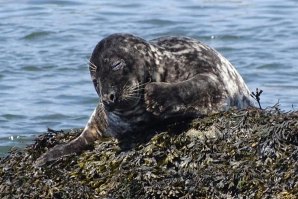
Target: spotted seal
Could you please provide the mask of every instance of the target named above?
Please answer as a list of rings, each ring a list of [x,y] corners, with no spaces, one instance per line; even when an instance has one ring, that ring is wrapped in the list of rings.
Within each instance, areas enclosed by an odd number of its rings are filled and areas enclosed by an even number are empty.
[[[99,102],[81,135],[69,143],[55,146],[36,160],[36,165],[42,165],[49,161],[55,160],[64,155],[84,150],[87,145],[105,136],[121,137],[131,132],[140,132],[144,129],[151,127],[157,122],[162,122],[171,118],[193,118],[203,115],[224,111],[232,107],[242,109],[253,105],[249,90],[242,78],[230,62],[214,49],[195,39],[184,37],[163,37],[148,41],[130,34],[112,34],[99,42],[93,52],[90,59],[89,68],[93,84],[99,96]]]

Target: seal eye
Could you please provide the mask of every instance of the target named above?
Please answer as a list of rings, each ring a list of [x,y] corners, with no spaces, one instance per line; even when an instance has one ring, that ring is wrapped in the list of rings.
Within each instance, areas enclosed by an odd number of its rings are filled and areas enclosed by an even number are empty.
[[[123,68],[125,65],[124,61],[122,60],[115,62],[112,64],[112,70],[115,71],[122,69],[123,69]]]

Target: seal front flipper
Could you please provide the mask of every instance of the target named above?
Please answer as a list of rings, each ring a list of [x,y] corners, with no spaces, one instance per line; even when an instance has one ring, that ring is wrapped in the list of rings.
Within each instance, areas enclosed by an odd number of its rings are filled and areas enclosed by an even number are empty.
[[[105,111],[102,103],[99,103],[98,105],[92,114],[85,128],[79,137],[66,144],[57,145],[45,153],[35,161],[35,166],[42,166],[51,161],[57,160],[61,157],[75,153],[79,153],[88,148],[88,146],[92,144],[95,140],[99,140],[102,136],[102,134],[107,128],[107,120]]]
[[[157,116],[161,116],[166,118],[173,117],[178,115],[183,116],[195,116],[202,115],[214,112],[222,109],[226,103],[228,98],[228,94],[224,92],[223,86],[216,75],[212,74],[206,74],[202,73],[195,76],[184,81],[172,83],[162,82],[154,82],[146,85],[145,90],[145,97],[144,95],[147,110]]]
[[[149,112],[153,113],[153,115],[160,116],[163,112],[164,114],[165,110],[170,108],[175,104],[174,100],[175,101],[172,97],[172,92],[173,88],[172,84],[164,82],[154,82],[147,84],[145,87],[144,98],[146,105],[146,110]]]

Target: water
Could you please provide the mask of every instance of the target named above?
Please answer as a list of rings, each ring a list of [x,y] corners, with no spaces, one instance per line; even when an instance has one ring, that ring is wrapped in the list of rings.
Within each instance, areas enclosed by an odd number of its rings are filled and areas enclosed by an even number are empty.
[[[139,1],[128,0],[124,1],[108,0],[101,1],[81,0],[64,1],[52,0],[28,0],[8,1],[0,0],[0,155],[5,153],[12,146],[23,147],[48,127],[56,129],[83,127],[88,119],[97,102],[97,96],[90,80],[87,64],[87,60],[97,42],[107,35],[117,32],[126,32],[135,34],[147,39],[168,35],[180,35],[192,37],[199,39],[215,48],[227,57],[237,68],[244,78],[251,90],[258,87],[264,90],[261,100],[264,107],[273,105],[279,101],[283,110],[297,110],[298,102],[298,23],[298,1],[294,0],[249,0],[209,0]]]

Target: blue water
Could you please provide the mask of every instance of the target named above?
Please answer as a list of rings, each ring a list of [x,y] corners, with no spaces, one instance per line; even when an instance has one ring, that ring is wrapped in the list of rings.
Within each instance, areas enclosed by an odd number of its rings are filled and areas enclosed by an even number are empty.
[[[117,32],[126,32],[135,34],[147,39],[168,35],[181,35],[197,38],[217,49],[233,63],[242,75],[252,91],[257,87],[264,90],[261,100],[263,107],[271,106],[279,101],[283,110],[297,110],[298,102],[298,0],[279,1],[275,0],[211,0],[136,1],[128,0],[124,1],[108,0],[95,1],[87,0],[60,1],[56,0],[0,0],[0,156],[13,146],[23,147],[47,128],[60,129],[78,127],[83,127],[97,102],[97,96],[90,80],[87,64],[87,60],[97,42],[107,35]]]

